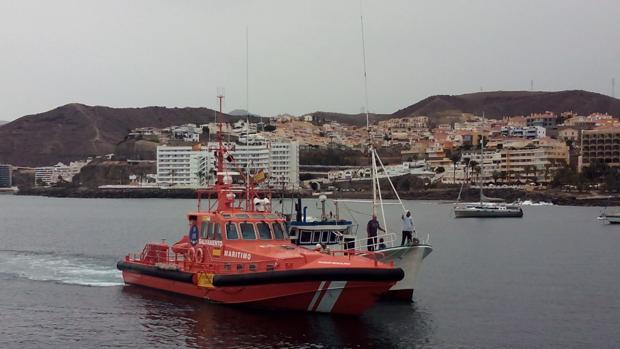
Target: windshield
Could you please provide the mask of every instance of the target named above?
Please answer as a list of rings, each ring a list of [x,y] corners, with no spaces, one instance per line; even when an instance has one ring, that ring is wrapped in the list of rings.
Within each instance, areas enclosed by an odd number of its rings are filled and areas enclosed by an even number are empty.
[[[274,222],[273,225],[273,229],[275,237],[275,239],[280,240],[286,239],[285,238],[285,234],[282,227],[280,223],[276,222]]]
[[[245,222],[247,223],[241,223],[240,225],[242,237],[245,240],[254,240],[256,239],[256,235],[253,224],[249,223]]]
[[[257,226],[258,230],[260,239],[263,240],[270,240],[271,238],[271,232],[270,228],[268,224],[264,222],[261,222],[257,224]]]
[[[230,222],[226,224],[226,236],[228,240],[235,240],[239,238],[238,235],[237,228],[236,224]]]

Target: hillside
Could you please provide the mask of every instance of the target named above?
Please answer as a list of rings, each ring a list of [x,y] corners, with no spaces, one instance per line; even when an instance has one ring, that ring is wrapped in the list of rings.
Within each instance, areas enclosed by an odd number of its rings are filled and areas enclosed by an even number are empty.
[[[0,120],[0,125],[2,125],[8,123],[8,121]]]
[[[361,113],[359,114],[349,114],[329,112],[318,111],[304,115],[312,115],[313,119],[313,122],[321,124],[326,122],[335,121],[343,124],[359,126],[364,126],[366,123],[366,115]],[[389,114],[377,114],[369,113],[369,119],[371,124],[375,122],[388,119],[394,117]]]
[[[0,127],[0,163],[8,163],[20,166],[41,166],[87,158],[89,156],[113,153],[116,145],[124,139],[128,130],[138,127],[164,127],[189,123],[205,123],[214,121],[215,111],[205,108],[175,108],[155,107],[133,108],[114,108],[76,104],[69,104],[40,114],[25,116]],[[236,120],[240,117],[234,117],[224,114],[225,120]]]
[[[414,115],[425,115],[430,117],[439,118],[450,116],[458,116],[464,113],[471,113],[481,115],[484,110],[486,117],[497,118],[504,116],[527,115],[534,113],[549,111],[559,113],[567,111],[573,111],[581,115],[586,115],[597,112],[620,116],[620,100],[600,94],[581,90],[572,90],[570,91],[545,92],[510,91],[482,92],[452,96],[446,95],[440,95],[429,97],[417,103],[397,111],[391,115],[395,117],[404,117]]]

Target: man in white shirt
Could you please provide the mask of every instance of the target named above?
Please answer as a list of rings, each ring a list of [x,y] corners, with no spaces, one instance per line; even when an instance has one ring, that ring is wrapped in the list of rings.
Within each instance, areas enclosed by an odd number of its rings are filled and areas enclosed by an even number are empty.
[[[401,216],[403,223],[402,235],[401,246],[404,246],[406,240],[408,245],[412,243],[413,236],[413,232],[415,232],[415,230],[413,218],[411,212],[407,210],[405,215]]]

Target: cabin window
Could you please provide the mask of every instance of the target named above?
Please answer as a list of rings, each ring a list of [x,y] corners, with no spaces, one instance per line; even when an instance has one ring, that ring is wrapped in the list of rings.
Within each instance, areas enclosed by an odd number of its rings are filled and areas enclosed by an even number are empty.
[[[338,236],[336,232],[331,232],[329,237],[329,241],[330,243],[334,243],[337,242],[338,238]]]
[[[285,239],[285,235],[283,230],[281,224],[276,222],[272,224],[275,237],[275,239],[280,240],[281,240]]]
[[[268,240],[272,239],[271,235],[271,231],[269,225],[265,222],[261,222],[257,224],[257,228],[259,233],[259,238],[262,240]]]
[[[221,227],[220,223],[216,223],[214,226],[214,240],[222,241],[222,236]]]
[[[313,235],[312,242],[315,243],[319,243],[320,239],[321,232],[317,231],[315,231],[314,233],[313,231]]]
[[[226,231],[227,239],[230,240],[235,240],[239,239],[238,234],[237,228],[236,224],[230,222],[226,224]]]
[[[297,229],[295,228],[291,228],[290,235],[292,237],[298,236],[297,235]],[[274,223],[274,231],[275,231],[279,228],[276,228],[276,225],[278,225],[278,223]]]
[[[329,236],[330,232],[326,231],[324,231],[323,233],[322,231],[321,239],[321,243],[327,243],[329,240]]]
[[[245,222],[240,224],[241,234],[243,239],[246,240],[254,240],[256,239],[256,235],[255,230],[253,224]]]
[[[249,271],[254,272],[258,271],[257,270],[257,268],[256,264],[250,264],[249,267]]]
[[[301,243],[311,243],[312,236],[312,232],[308,231],[301,231],[300,242]]]
[[[209,222],[207,221],[203,221],[201,227],[201,238],[206,239],[207,237],[207,227]]]
[[[214,227],[213,223],[209,222],[207,226],[207,239],[212,240],[214,236]]]

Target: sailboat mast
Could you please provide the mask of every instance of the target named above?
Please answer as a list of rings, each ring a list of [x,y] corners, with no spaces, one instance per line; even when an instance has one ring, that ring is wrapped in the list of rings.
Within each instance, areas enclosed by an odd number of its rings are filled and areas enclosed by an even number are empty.
[[[368,137],[368,149],[371,156],[371,178],[373,195],[372,212],[373,216],[376,215],[377,193],[376,185],[375,181],[378,180],[376,173],[375,151],[372,143],[369,119],[368,104],[367,70],[366,67],[365,41],[364,22],[363,16],[362,5],[361,0],[360,1],[360,21],[361,27],[362,49],[363,76],[364,78],[364,90],[365,104],[364,108],[366,119],[366,125]]]
[[[480,194],[480,203],[482,206],[483,200],[483,178],[482,180],[484,173],[484,129],[485,113],[483,112],[481,129],[480,140],[481,148],[480,146],[481,151],[480,156],[481,154],[480,175],[479,173],[480,180],[479,178]]]

